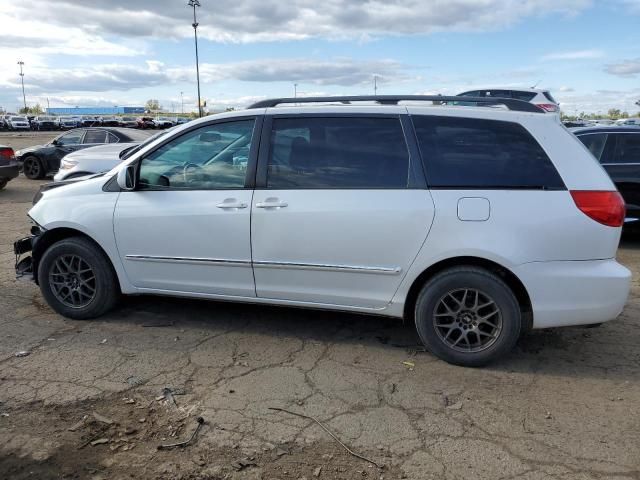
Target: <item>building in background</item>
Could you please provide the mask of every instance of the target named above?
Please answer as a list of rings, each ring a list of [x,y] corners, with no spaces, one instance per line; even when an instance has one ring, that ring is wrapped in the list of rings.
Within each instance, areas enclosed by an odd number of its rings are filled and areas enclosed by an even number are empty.
[[[145,108],[141,106],[137,107],[132,106],[126,107],[61,107],[47,108],[46,110],[48,115],[107,115],[130,114],[145,114]]]

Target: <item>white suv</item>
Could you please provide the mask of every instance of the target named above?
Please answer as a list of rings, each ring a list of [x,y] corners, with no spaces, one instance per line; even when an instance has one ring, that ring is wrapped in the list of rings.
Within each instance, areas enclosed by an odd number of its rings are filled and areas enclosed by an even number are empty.
[[[612,181],[582,144],[552,118],[527,102],[501,99],[512,111],[480,107],[430,106],[423,101],[448,101],[451,97],[342,97],[263,101],[246,110],[211,116],[184,125],[152,142],[104,176],[44,191],[29,214],[34,223],[32,236],[14,243],[17,256],[33,251],[16,266],[19,275],[33,275],[50,307],[75,320],[97,317],[115,306],[119,294],[153,294],[330,309],[390,316],[415,321],[419,335],[431,352],[451,363],[472,366],[484,364],[509,352],[526,329],[602,323],[619,315],[629,294],[630,272],[615,261],[625,206]]]

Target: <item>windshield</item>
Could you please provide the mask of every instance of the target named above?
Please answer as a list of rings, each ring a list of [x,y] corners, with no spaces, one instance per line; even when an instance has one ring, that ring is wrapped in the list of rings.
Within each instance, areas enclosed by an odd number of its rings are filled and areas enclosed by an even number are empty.
[[[131,117],[122,117],[121,120],[124,121],[136,121]]]
[[[25,122],[27,121],[26,117],[25,117],[13,116],[15,117],[11,117],[11,121],[21,121]]]

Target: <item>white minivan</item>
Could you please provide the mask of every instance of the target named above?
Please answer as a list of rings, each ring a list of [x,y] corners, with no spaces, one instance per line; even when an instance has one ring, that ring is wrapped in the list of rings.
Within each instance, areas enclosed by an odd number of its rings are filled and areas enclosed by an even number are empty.
[[[150,143],[106,175],[42,191],[29,214],[34,223],[31,236],[14,243],[16,255],[32,254],[16,264],[17,274],[34,277],[51,308],[74,320],[98,317],[114,307],[120,294],[151,294],[328,309],[390,316],[414,322],[421,339],[432,353],[449,362],[469,366],[483,365],[510,352],[522,332],[532,328],[596,324],[616,318],[624,307],[630,287],[630,273],[615,258],[625,214],[623,201],[612,182],[584,146],[552,117],[527,101],[483,98],[504,108],[430,105],[459,97],[380,96],[266,100],[246,110],[210,116],[184,125]]]

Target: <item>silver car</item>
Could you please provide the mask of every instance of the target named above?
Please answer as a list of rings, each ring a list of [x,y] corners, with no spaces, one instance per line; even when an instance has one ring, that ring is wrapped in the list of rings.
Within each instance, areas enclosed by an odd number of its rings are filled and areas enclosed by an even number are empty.
[[[61,181],[109,171],[131,155],[147,144],[153,141],[157,138],[167,133],[170,130],[165,130],[149,137],[144,143],[120,143],[100,145],[76,151],[67,155],[62,159],[59,170],[54,176],[54,181]]]

